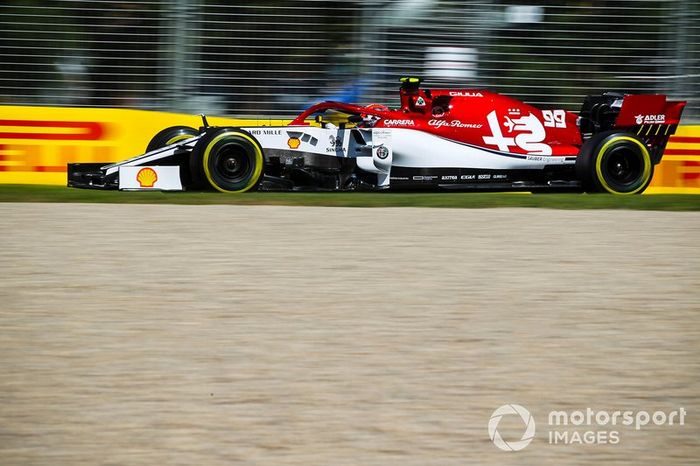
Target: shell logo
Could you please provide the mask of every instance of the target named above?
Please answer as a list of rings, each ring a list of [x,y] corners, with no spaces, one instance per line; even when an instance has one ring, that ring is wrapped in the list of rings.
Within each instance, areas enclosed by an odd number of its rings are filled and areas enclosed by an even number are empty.
[[[297,149],[300,145],[300,139],[296,137],[292,137],[288,139],[288,146],[292,149]]]
[[[136,179],[141,187],[152,188],[158,179],[157,173],[151,167],[147,167],[140,170],[137,174]]]

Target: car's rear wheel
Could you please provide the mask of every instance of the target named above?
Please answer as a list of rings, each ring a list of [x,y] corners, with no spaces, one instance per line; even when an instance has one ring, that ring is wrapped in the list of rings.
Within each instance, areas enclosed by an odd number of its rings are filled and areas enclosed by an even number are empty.
[[[255,138],[245,131],[234,128],[220,128],[208,132],[197,142],[190,156],[190,170],[194,184],[201,188],[212,188],[222,192],[231,193],[245,192],[256,188],[262,179],[264,162],[263,149]]]
[[[652,180],[654,169],[649,150],[641,139],[629,133],[614,131],[610,131],[596,134],[583,145],[576,162],[576,172],[586,191],[591,192],[606,192],[616,194],[640,194],[646,189]]]
[[[172,126],[164,129],[156,134],[151,140],[146,148],[146,152],[149,152],[196,136],[200,133],[196,129],[186,126]]]

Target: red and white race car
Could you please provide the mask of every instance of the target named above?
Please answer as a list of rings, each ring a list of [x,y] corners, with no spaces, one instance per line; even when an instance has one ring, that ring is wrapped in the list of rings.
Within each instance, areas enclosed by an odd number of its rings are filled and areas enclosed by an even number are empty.
[[[286,126],[243,127],[211,127],[205,122],[199,130],[184,126],[168,127],[153,137],[144,154],[118,163],[68,164],[68,186],[85,188],[120,189],[214,189],[224,192],[326,190],[509,190],[532,191],[559,190],[633,194],[643,192],[652,180],[655,165],[661,161],[665,146],[678,125],[686,102],[668,101],[664,95],[629,95],[606,93],[585,98],[579,115],[560,109],[540,109],[503,95],[477,89],[422,90],[419,78],[402,78],[399,109],[375,104],[366,106],[327,102],[311,106]]]

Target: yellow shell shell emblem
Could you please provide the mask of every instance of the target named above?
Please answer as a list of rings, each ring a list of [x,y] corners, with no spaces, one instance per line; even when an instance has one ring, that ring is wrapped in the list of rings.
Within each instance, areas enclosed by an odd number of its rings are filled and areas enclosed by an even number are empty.
[[[139,183],[140,187],[152,188],[158,179],[157,173],[151,167],[147,167],[140,170],[137,174],[136,178]]]
[[[300,145],[300,139],[296,137],[290,137],[288,140],[288,146],[292,149],[297,149]]]

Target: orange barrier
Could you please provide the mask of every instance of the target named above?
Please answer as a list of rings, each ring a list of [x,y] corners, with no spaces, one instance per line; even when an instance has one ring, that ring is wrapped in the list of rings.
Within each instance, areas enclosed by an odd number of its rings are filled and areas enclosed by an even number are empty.
[[[199,116],[135,110],[79,108],[2,106],[0,112],[0,183],[66,185],[66,163],[71,162],[109,162],[121,160],[143,153],[151,137],[165,127],[174,125],[201,126]],[[700,126],[679,126],[676,136],[671,138],[662,162],[656,169],[653,181],[647,193],[689,193],[700,194]],[[211,125],[252,126],[286,125],[290,120],[252,119],[239,119],[207,117]]]

